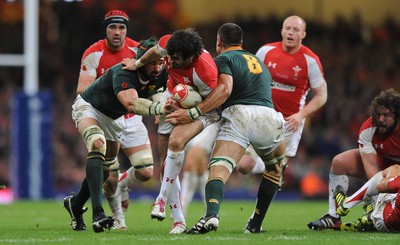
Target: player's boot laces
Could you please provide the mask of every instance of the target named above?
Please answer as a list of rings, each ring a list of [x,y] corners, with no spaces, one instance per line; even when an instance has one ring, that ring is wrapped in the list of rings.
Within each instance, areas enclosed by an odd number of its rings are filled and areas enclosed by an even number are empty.
[[[350,209],[344,207],[344,203],[347,197],[342,186],[341,185],[337,185],[334,190],[333,192],[335,201],[336,201],[337,206],[336,213],[337,214],[341,216],[345,216],[349,213]]]
[[[174,222],[173,225],[168,234],[173,234],[173,235],[186,233],[187,229],[186,224],[184,222],[176,221],[178,222]]]
[[[161,198],[157,198],[156,202],[153,205],[153,209],[151,213],[151,217],[152,219],[156,219],[160,221],[164,220],[166,216],[165,203],[165,201]]]

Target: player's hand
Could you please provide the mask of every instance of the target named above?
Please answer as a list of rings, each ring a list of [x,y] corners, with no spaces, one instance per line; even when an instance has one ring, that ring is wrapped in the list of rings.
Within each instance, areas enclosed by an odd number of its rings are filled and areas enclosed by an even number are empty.
[[[189,116],[188,111],[187,109],[177,109],[179,110],[175,110],[173,113],[166,115],[166,122],[170,123],[173,125],[179,125],[186,124],[192,122],[192,121]]]
[[[185,109],[183,108],[182,108],[179,102],[175,101],[172,97],[171,95],[170,99],[169,97],[165,103],[164,112],[165,110],[166,114],[169,114],[175,111],[181,109]]]
[[[298,129],[302,122],[303,118],[299,113],[297,113],[285,118],[285,127],[287,131],[295,132]]]
[[[122,69],[126,70],[130,70],[132,71],[137,70],[137,68],[135,64],[135,59],[128,58],[124,58],[121,63],[122,65]]]

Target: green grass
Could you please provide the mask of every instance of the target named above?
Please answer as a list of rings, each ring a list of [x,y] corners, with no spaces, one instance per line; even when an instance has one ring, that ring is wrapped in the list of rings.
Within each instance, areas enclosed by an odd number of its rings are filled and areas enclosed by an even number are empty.
[[[0,225],[0,244],[82,244],[86,245],[103,244],[111,245],[116,244],[175,244],[200,244],[209,243],[214,245],[221,244],[283,244],[317,244],[330,245],[349,244],[353,245],[364,244],[398,244],[400,240],[400,234],[366,233],[333,231],[329,230],[323,231],[312,231],[307,228],[307,223],[318,218],[327,211],[327,201],[274,202],[271,206],[263,226],[266,231],[260,234],[243,234],[243,227],[252,211],[254,203],[247,201],[225,201],[222,205],[220,215],[220,226],[217,232],[213,232],[203,235],[168,235],[167,232],[172,224],[172,220],[168,218],[162,222],[150,219],[150,201],[132,201],[126,216],[128,231],[120,231],[112,230],[96,234],[91,229],[90,223],[91,215],[85,213],[85,220],[89,230],[78,232],[72,231],[67,213],[62,206],[62,200],[55,202],[51,201],[43,202],[21,201],[8,205],[0,205],[1,220]],[[188,226],[192,226],[199,219],[203,212],[203,204],[195,201],[189,208],[189,214],[187,220]],[[354,220],[363,211],[358,207],[345,217],[344,222]]]

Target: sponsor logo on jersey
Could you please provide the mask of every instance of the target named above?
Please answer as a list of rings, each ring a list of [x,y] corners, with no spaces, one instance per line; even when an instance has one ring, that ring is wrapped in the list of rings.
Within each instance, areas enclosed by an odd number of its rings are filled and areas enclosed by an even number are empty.
[[[271,89],[276,89],[289,92],[294,92],[296,88],[295,86],[286,85],[281,83],[275,82],[277,81],[272,81],[271,85]]]

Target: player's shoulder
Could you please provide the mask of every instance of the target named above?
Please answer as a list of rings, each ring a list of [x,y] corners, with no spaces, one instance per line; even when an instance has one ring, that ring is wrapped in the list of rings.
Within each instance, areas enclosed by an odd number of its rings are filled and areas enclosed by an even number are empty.
[[[375,127],[375,126],[372,120],[372,117],[369,117],[369,118],[365,120],[361,126],[359,132],[360,130],[360,133],[368,129]]]
[[[210,53],[206,50],[204,49],[202,53],[196,61],[194,61],[193,65],[196,69],[200,68],[209,69],[217,70],[217,67],[213,58]]]
[[[307,55],[313,57],[318,58],[318,55],[308,47],[304,45],[301,45],[301,47],[299,51],[299,53]]]
[[[103,52],[106,47],[106,42],[105,38],[94,43],[88,47],[85,51],[83,55],[83,57],[85,57],[92,53],[99,52]]]
[[[282,42],[273,42],[271,43],[266,43],[259,48],[260,50],[265,49],[280,49],[278,48],[282,49]]]
[[[264,58],[267,54],[268,53],[272,50],[279,52],[283,52],[282,47],[282,42],[274,42],[272,43],[267,43],[263,45],[257,50],[256,55],[258,58],[262,57]]]

